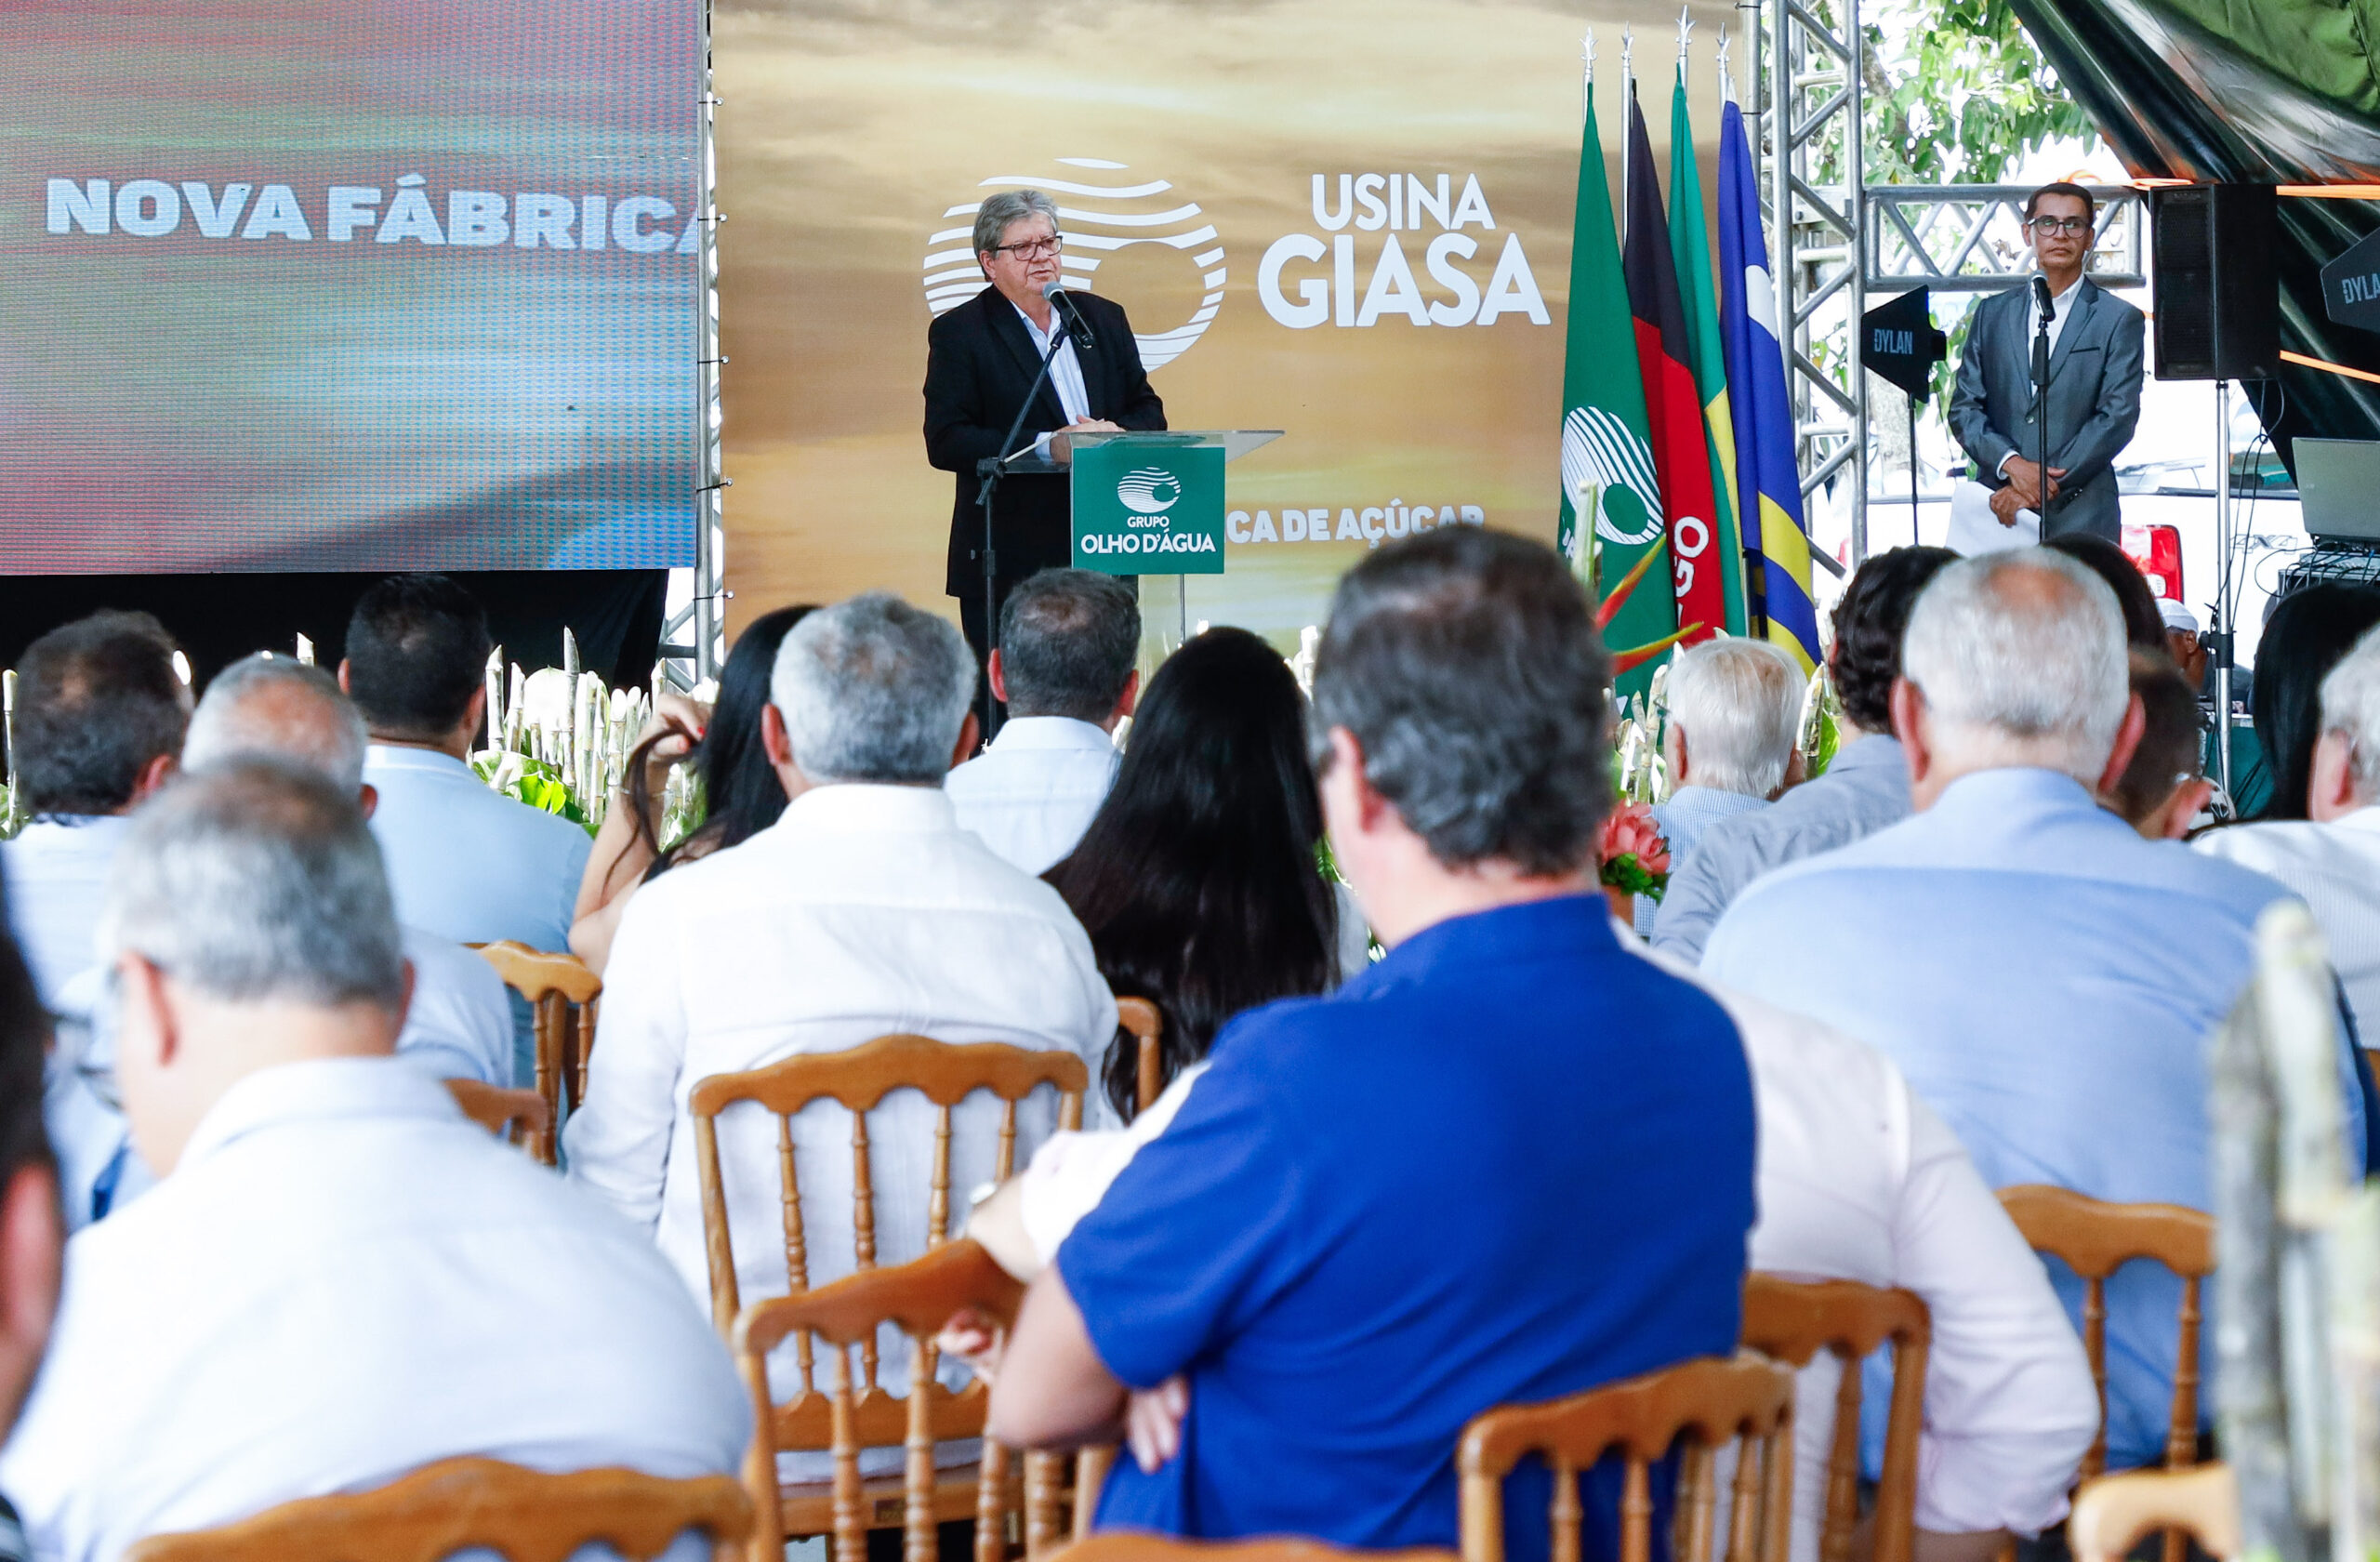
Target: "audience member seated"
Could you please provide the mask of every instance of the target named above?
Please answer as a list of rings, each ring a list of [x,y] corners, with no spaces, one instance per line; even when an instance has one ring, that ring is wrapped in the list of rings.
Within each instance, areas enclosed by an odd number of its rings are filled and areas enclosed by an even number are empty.
[[[1673,873],[1688,858],[1705,827],[1727,818],[1765,808],[1800,776],[1796,743],[1805,680],[1783,650],[1765,641],[1726,636],[1683,652],[1670,667],[1667,682],[1667,719],[1661,748],[1673,791],[1651,810],[1668,843]],[[1649,937],[1658,901],[1637,898],[1636,931]]]
[[[1856,573],[1833,612],[1830,671],[1840,703],[1838,747],[1826,774],[1794,788],[1773,807],[1710,826],[1699,836],[1695,856],[1673,872],[1652,928],[1653,945],[1688,962],[1698,960],[1720,915],[1752,881],[1774,868],[1849,843],[1908,816],[1910,802],[1906,764],[1891,728],[1889,692],[1900,668],[1902,632],[1912,605],[1929,579],[1958,556],[1945,549],[1910,546],[1871,557]]]
[[[32,976],[12,937],[0,930],[0,1440],[5,1440],[31,1387],[46,1346],[58,1297],[62,1231],[55,1161],[46,1134],[43,1106],[49,1026]],[[0,1556],[22,1555],[13,1510],[0,1495]]]
[[[377,793],[364,779],[368,740],[364,719],[328,673],[289,659],[257,655],[234,664],[215,676],[193,714],[184,749],[184,763],[193,770],[239,755],[271,757],[315,772],[343,792],[355,795],[367,820],[377,812]],[[413,971],[412,986],[395,1051],[439,1079],[464,1078],[504,1088],[515,1086],[511,1010],[504,984],[485,960],[454,941],[417,928],[401,925],[403,953]]]
[[[31,817],[19,835],[0,845],[13,908],[14,930],[44,1003],[55,1009],[69,980],[98,963],[97,927],[109,868],[129,825],[126,815],[174,771],[191,710],[191,694],[174,668],[175,643],[149,614],[100,612],[45,633],[28,646],[17,668],[14,744],[20,812]]]
[[[2308,819],[2241,825],[2208,832],[2194,842],[2198,850],[2270,876],[2306,902],[2320,926],[2363,1041],[2380,1046],[2380,629],[2366,632],[2320,685],[2320,731],[2309,764]]]
[[[1206,1056],[1218,1031],[1235,1015],[1276,999],[1320,995],[1342,975],[1339,906],[1316,862],[1323,823],[1305,747],[1303,697],[1289,668],[1272,646],[1242,629],[1207,629],[1161,664],[1141,706],[1117,783],[1076,848],[1046,874],[1088,932],[1104,977],[1115,993],[1150,999],[1162,1015],[1162,1079]],[[1106,1056],[1104,1089],[1117,1112],[1129,1121],[1136,1105],[1137,1041],[1120,1031]],[[1352,917],[1358,965],[1364,960],[1361,918]]]
[[[1075,848],[1117,777],[1119,763],[1112,734],[1134,711],[1141,621],[1133,589],[1113,576],[1078,569],[1047,569],[1031,576],[1010,594],[1002,609],[999,642],[989,657],[988,677],[994,696],[1006,702],[1007,717],[985,752],[952,770],[945,784],[961,826],[976,833],[999,855],[1028,873],[1041,874]]]
[[[2323,581],[2304,586],[2269,604],[2256,651],[2252,702],[2254,737],[2261,753],[2261,774],[2234,778],[2236,800],[2242,817],[2279,821],[2309,819],[2313,756],[2321,734],[2320,686],[2330,671],[2364,634],[2380,624],[2380,585]]]
[[[1745,893],[1720,921],[1701,963],[1712,980],[1831,1023],[1894,1057],[1918,1094],[1950,1125],[1993,1187],[2047,1182],[2107,1201],[2211,1206],[2205,1044],[2249,979],[2254,917],[2285,892],[2270,880],[2139,835],[2094,799],[2122,776],[2143,721],[2130,700],[2122,616],[2105,582],[2064,553],[2028,548],[1957,563],[1938,574],[1909,618],[1902,676],[1890,698],[1918,814],[1862,841],[1780,871]],[[2179,1281],[2162,1269],[2135,1264],[2109,1283],[2109,1449],[2112,1468],[2162,1457],[2175,1359]],[[2349,1092],[2350,1159],[2363,1161],[2362,1098]],[[2060,1294],[2079,1313],[2081,1286],[2058,1265]]]
[[[1511,535],[1461,527],[1384,546],[1342,580],[1316,667],[1314,723],[1326,817],[1337,859],[1389,954],[1329,998],[1284,1000],[1232,1021],[1170,1127],[1139,1153],[1030,1288],[991,1393],[992,1434],[1019,1446],[1061,1446],[1119,1436],[1133,1390],[1133,1450],[1106,1481],[1098,1525],[1220,1537],[1293,1533],[1358,1546],[1453,1545],[1458,1534],[1454,1447],[1468,1418],[1499,1403],[1546,1399],[1736,1345],[1752,1194],[1753,1102],[1736,1030],[1709,997],[1623,951],[1593,879],[1593,838],[1610,798],[1605,698],[1610,668],[1583,594],[1556,554]],[[1542,1473],[1512,1483],[1510,1555],[1543,1555],[1547,1486]],[[1606,1526],[1620,1485],[1608,1468],[1583,1485]]]
[[[761,1067],[798,1053],[838,1052],[890,1033],[1074,1052],[1095,1069],[1115,1032],[1117,1013],[1084,933],[1055,891],[1003,861],[957,822],[941,784],[956,757],[972,748],[972,659],[956,628],[886,593],[869,593],[812,614],[784,638],[761,721],[762,743],[792,798],[779,820],[737,847],[681,867],[644,887],[630,902],[613,945],[586,1102],[564,1130],[571,1173],[654,1238],[706,1312],[710,1297],[689,1092],[703,1078]],[[775,1122],[747,1107],[721,1115],[718,1136],[742,1298],[747,1304],[787,1289]],[[892,1095],[870,1118],[878,1263],[902,1263],[925,1251],[936,1112],[920,1094]],[[794,1118],[810,1284],[825,1284],[853,1266],[852,1120],[839,1104],[819,1101]],[[950,1178],[962,1190],[993,1178],[999,1104],[980,1092],[954,1112]],[[1055,1100],[1040,1090],[1018,1109],[1020,1158],[1055,1128]],[[906,1383],[906,1345],[886,1350],[882,1382]]]
[[[2137,565],[2117,543],[2090,532],[2066,533],[2045,539],[2042,546],[2062,553],[2083,564],[2108,585],[2115,597],[2123,620],[2126,642],[2134,650],[2172,655],[2165,619],[2154,591]]]
[[[595,972],[603,972],[620,917],[640,885],[673,867],[741,843],[777,821],[787,801],[786,788],[760,742],[760,722],[776,654],[787,631],[815,608],[800,604],[763,614],[743,629],[721,671],[714,707],[665,692],[626,767],[627,776],[594,842],[578,893],[569,947]],[[699,823],[664,849],[662,811],[668,771],[681,761],[688,766],[704,810]]]
[[[2134,826],[2144,839],[2154,841],[2183,840],[2213,794],[2213,783],[2202,774],[2204,727],[2201,708],[2187,673],[2165,654],[2134,648],[2129,653],[2129,687],[2143,710],[2143,734],[2127,767],[2102,801]]]
[[[464,588],[443,575],[395,576],[371,588],[359,602],[350,624],[338,681],[364,714],[372,738],[364,775],[380,799],[370,826],[384,853],[399,916],[403,922],[466,945],[513,939],[541,950],[564,951],[590,841],[582,827],[496,793],[475,774],[467,761],[485,720],[485,664],[492,649],[483,612]]]
[[[39,1556],[111,1559],[145,1534],[218,1526],[299,1496],[372,1487],[439,1458],[475,1453],[552,1470],[623,1465],[674,1478],[736,1470],[752,1423],[749,1405],[721,1344],[652,1248],[590,1199],[465,1119],[443,1086],[390,1055],[404,1001],[404,960],[380,858],[353,797],[306,771],[244,758],[178,781],[136,815],[112,881],[107,920],[125,1013],[118,1077],[139,1150],[165,1178],[149,1197],[71,1239],[57,1329],[37,1387],[0,1460],[0,1476]]]

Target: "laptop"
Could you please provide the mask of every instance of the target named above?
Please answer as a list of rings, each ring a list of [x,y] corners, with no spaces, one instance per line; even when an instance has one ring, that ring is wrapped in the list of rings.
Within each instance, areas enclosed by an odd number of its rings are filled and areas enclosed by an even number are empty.
[[[2294,442],[2294,454],[2305,529],[2319,543],[2367,548],[2380,547],[2380,442],[2302,437]]]

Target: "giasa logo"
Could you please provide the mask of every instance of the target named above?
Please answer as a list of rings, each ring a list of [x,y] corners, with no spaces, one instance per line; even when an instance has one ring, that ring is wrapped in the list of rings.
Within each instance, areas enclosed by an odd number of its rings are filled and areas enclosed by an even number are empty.
[[[1182,497],[1181,484],[1174,475],[1161,468],[1146,467],[1129,471],[1117,483],[1117,499],[1124,507],[1138,514],[1153,515],[1164,512]]]
[[[1134,333],[1144,368],[1154,372],[1182,355],[1204,334],[1221,309],[1226,277],[1225,254],[1215,230],[1196,202],[1183,200],[1168,180],[1131,180],[1127,164],[1093,158],[1056,158],[1068,172],[1063,178],[999,174],[979,180],[979,190],[1036,189],[1056,201],[1064,241],[1063,273],[1067,285],[1098,292],[1096,273],[1106,258],[1133,245],[1159,245],[1183,255],[1201,274],[1201,300],[1188,321],[1169,330]],[[973,297],[987,285],[972,248],[972,228],[981,196],[946,208],[942,218],[964,225],[941,227],[930,234],[922,265],[925,299],[936,316]]]

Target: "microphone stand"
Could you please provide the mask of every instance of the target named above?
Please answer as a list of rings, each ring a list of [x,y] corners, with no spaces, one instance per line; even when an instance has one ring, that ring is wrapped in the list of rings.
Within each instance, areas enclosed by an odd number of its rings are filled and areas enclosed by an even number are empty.
[[[976,470],[979,480],[978,502],[984,515],[984,565],[987,680],[989,655],[998,648],[999,629],[993,508],[998,486],[1013,459],[1031,448],[1030,443],[1019,447],[1017,442],[1035,398],[1049,378],[1055,352],[1071,338],[1063,327],[1053,332],[1051,345],[1043,356],[1035,379],[1000,444],[1007,454],[979,459]],[[996,697],[987,702],[985,741],[997,735],[1000,703]]]
[[[2039,285],[2043,295],[2033,349],[2033,374],[2038,394],[2038,438],[2040,511],[2044,536],[2051,501],[2050,456],[2050,331],[2055,320],[2055,300],[2049,297],[2045,282]]]

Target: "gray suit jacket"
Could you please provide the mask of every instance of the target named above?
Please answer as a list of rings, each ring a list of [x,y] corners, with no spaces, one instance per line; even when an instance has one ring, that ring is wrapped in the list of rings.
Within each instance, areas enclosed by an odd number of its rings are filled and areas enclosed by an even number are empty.
[[[2090,531],[2111,541],[2120,540],[2118,489],[2110,463],[2131,440],[2136,425],[2143,372],[2144,315],[2085,278],[2051,357],[2049,392],[2051,466],[2066,468],[2059,496],[2044,519],[2044,536]],[[2028,460],[2036,459],[2040,438],[2031,367],[2035,313],[2029,285],[1994,294],[1977,307],[1967,338],[1948,417],[1952,432],[1977,464],[1978,480],[1997,488],[1999,464],[2011,451]]]

